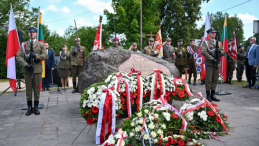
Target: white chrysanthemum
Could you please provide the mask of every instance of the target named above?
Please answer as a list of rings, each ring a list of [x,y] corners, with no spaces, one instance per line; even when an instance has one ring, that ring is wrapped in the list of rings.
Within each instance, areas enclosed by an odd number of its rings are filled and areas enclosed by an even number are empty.
[[[157,134],[161,135],[161,134],[164,132],[159,129],[157,132]]]
[[[85,108],[87,104],[87,101],[85,99],[83,102],[83,108]]]
[[[143,123],[143,119],[141,119],[137,122],[142,125]]]
[[[194,99],[193,99],[189,102],[192,103],[200,102],[200,99],[196,98]]]
[[[153,141],[155,144],[158,143],[158,139],[154,139]]]
[[[187,113],[186,114],[186,115],[189,121],[193,120],[193,118],[194,112],[192,111]]]
[[[158,118],[159,118],[159,115],[158,114],[154,114],[155,117]]]
[[[132,122],[131,125],[133,128],[135,125],[135,123]]]
[[[164,123],[162,126],[163,129],[166,129],[166,125]]]
[[[170,121],[170,114],[166,112],[164,112],[162,113],[166,120],[169,121]]]

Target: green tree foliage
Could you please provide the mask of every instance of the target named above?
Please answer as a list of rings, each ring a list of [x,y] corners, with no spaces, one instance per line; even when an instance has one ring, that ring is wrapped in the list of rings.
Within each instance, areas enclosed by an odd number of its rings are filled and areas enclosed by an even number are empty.
[[[119,34],[124,34],[126,38],[126,40],[122,40],[122,41],[125,47],[123,48],[127,48],[132,44],[130,43],[135,42],[139,43],[140,33],[139,34],[140,27],[139,29],[140,23],[140,0],[112,0],[112,6],[114,10],[115,14],[112,13],[105,10],[104,14],[106,15],[107,19],[107,32],[111,34],[114,33],[114,29],[113,18],[117,16],[116,23],[116,32]],[[143,0],[142,3],[142,10],[143,34],[151,34],[149,32],[153,32],[155,35],[158,30],[160,22],[159,15],[160,17],[160,13],[157,9],[162,1],[163,0]],[[147,40],[145,39],[145,35],[143,35],[144,40]]]
[[[161,13],[160,17],[161,21],[164,17],[164,23],[162,26],[162,33],[163,39],[164,41],[166,37],[171,37],[172,41],[172,45],[175,46],[177,45],[177,40],[179,39],[183,39],[184,45],[185,46],[189,45],[189,41],[190,39],[194,39],[199,37],[199,33],[197,33],[198,29],[197,28],[196,21],[200,19],[201,17],[201,13],[200,11],[202,2],[207,2],[210,0],[179,0],[175,1],[169,0],[163,0],[163,1],[160,5],[160,9]]]

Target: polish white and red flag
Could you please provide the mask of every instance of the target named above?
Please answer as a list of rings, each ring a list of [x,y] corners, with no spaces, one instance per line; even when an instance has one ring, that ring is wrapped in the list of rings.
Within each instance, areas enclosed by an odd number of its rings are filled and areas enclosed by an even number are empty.
[[[96,35],[94,42],[93,50],[98,50],[103,49],[102,44],[102,24],[100,23],[97,30]]]
[[[7,78],[9,78],[10,87],[12,88],[15,93],[16,91],[16,69],[15,60],[15,56],[18,52],[20,47],[19,43],[19,39],[18,38],[16,26],[14,17],[13,12],[12,6],[11,6],[9,19],[9,23],[8,36],[7,41],[6,58],[7,76]]]
[[[163,55],[163,51],[162,38],[161,31],[161,27],[160,27],[157,33],[155,40],[155,44],[154,45],[156,48],[160,53],[159,52],[159,57],[161,57],[162,59]]]

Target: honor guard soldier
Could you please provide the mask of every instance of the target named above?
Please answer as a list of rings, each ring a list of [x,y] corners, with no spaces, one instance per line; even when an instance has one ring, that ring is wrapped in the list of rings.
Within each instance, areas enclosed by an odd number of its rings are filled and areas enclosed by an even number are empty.
[[[72,55],[71,59],[72,71],[73,90],[72,93],[78,92],[78,86],[76,84],[76,77],[79,76],[79,75],[82,71],[84,63],[86,60],[86,54],[85,47],[80,45],[80,38],[76,38],[75,41],[75,46],[72,46],[71,49],[70,54]]]
[[[41,60],[49,59],[48,58],[48,57],[45,47],[43,43],[36,40],[37,33],[37,29],[34,27],[29,27],[28,29],[28,33],[30,40],[26,42],[23,42],[16,57],[19,64],[23,67],[23,71],[26,85],[26,94],[28,109],[26,113],[26,116],[30,115],[34,112],[35,115],[39,115],[41,113],[38,109],[39,100],[40,94],[40,85],[42,77],[42,64]],[[33,110],[32,103],[32,89],[34,92],[34,108]],[[25,56],[26,60],[23,60]]]
[[[142,53],[145,54],[155,57],[157,57],[159,54],[159,52],[154,45],[154,38],[149,38],[148,40],[149,46],[147,46],[144,48]]]
[[[216,44],[215,35],[216,37],[216,31],[212,28],[210,28],[207,32],[209,36],[209,40],[203,42],[202,47],[202,54],[205,58],[205,62],[204,60],[206,74],[205,81],[205,86],[207,98],[211,103],[212,99],[214,101],[221,101],[215,97],[215,91],[217,84],[219,76],[219,69],[216,68],[216,65],[215,65],[218,60],[214,58],[215,54]],[[220,54],[222,57],[225,53],[225,52],[222,47],[221,42],[218,41],[218,45],[220,50]],[[219,64],[220,66],[220,63]]]
[[[177,47],[175,52],[176,58],[175,64],[180,73],[180,77],[182,77],[182,73],[184,69],[187,64],[188,55],[186,50],[184,50],[186,49],[182,47],[183,43],[182,39],[179,39],[177,43],[178,47]]]
[[[244,51],[244,47],[242,44],[238,47],[240,47],[240,49],[237,55],[237,76],[238,82],[242,82],[242,77],[244,69],[245,62],[246,56],[246,52]]]
[[[190,46],[187,47],[188,57],[188,61],[189,73],[189,77],[188,84],[191,84],[191,78],[193,73],[194,81],[193,85],[197,85],[196,84],[197,73],[196,66],[194,58],[194,55],[197,49],[197,46],[193,45],[195,44],[195,40],[193,39],[191,39],[190,42]]]
[[[141,52],[137,50],[137,43],[135,42],[134,41],[128,50],[137,52]]]
[[[228,49],[227,64],[227,79],[226,83],[232,84],[231,79],[232,81],[233,76],[233,72],[235,68],[235,60],[231,58],[229,54],[230,54],[232,46],[232,40],[230,40],[232,39],[228,40],[228,45],[229,51]]]
[[[163,43],[163,59],[171,63],[175,64],[175,50],[171,45],[171,38],[168,37],[166,40],[167,41]]]
[[[118,45],[119,43],[119,39],[116,37],[114,37],[113,40],[113,46],[110,47],[115,48],[123,49],[123,46]]]

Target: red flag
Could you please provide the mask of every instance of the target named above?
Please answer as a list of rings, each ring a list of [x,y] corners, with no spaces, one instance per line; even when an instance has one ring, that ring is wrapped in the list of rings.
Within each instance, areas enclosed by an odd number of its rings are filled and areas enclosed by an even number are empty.
[[[16,26],[14,17],[13,12],[12,6],[11,6],[9,18],[9,23],[8,36],[7,41],[6,58],[7,76],[7,78],[9,78],[10,87],[12,88],[15,93],[16,91],[16,70],[15,59],[15,55],[18,53],[19,49],[19,40],[18,38]]]
[[[155,44],[154,45],[156,48],[160,53],[159,52],[160,57],[163,57],[163,51],[162,38],[161,31],[161,27],[160,27],[157,33],[155,40]]]
[[[207,33],[207,29],[208,31],[211,27],[210,18],[209,19],[209,14],[208,12],[206,17],[205,24],[205,28],[204,35],[203,40],[204,38],[203,42],[204,41],[209,39],[209,37]],[[205,66],[204,62],[205,58],[206,57],[202,56],[201,71],[201,82],[204,78],[205,79],[206,72],[205,71]]]
[[[102,37],[102,24],[100,23],[97,30],[96,35],[94,42],[93,50],[98,50],[103,49],[102,44],[102,39],[101,41]]]
[[[228,57],[230,57],[235,60],[236,63],[237,59],[237,54],[238,50],[237,52],[238,45],[236,35],[236,31],[234,31],[233,34],[233,41],[231,47],[229,48],[230,52],[228,53]]]

